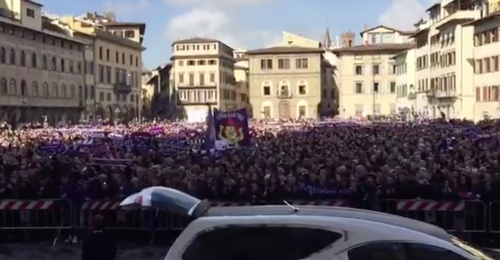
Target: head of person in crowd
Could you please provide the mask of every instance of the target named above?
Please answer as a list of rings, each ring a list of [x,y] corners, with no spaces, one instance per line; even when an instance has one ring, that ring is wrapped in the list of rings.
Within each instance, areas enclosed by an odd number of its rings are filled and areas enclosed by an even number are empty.
[[[91,218],[91,222],[90,225],[94,231],[95,233],[96,231],[98,232],[103,230],[105,223],[104,217],[98,213]]]

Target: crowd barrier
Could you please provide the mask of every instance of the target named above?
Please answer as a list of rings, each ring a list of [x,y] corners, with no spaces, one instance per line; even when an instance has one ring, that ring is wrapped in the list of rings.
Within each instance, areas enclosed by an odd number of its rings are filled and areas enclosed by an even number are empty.
[[[189,224],[190,220],[182,216],[159,210],[145,208],[138,210],[124,210],[120,208],[118,201],[88,201],[81,204],[75,204],[68,200],[38,200],[34,201],[14,200],[0,200],[0,229],[28,230],[33,229],[52,229],[56,230],[71,229],[90,229],[89,221],[92,216],[98,213],[104,216],[107,229],[124,230],[181,231]],[[467,201],[398,200],[394,199],[388,199],[371,202],[354,203],[348,200],[305,200],[287,201],[293,205],[315,205],[366,208],[411,218],[435,224],[450,232],[461,233],[500,233],[500,200],[489,203],[475,200]],[[258,202],[221,202],[211,203],[218,207],[272,204],[278,203]]]

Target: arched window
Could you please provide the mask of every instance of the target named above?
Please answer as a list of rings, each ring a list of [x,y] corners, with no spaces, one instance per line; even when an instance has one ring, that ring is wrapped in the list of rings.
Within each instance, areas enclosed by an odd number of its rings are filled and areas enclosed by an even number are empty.
[[[22,66],[26,66],[26,55],[25,51],[21,51],[20,54],[20,65]]]
[[[9,87],[9,94],[12,95],[17,95],[17,83],[15,79],[11,79]]]
[[[297,83],[297,94],[300,95],[307,95],[308,91],[308,86],[307,81],[303,80],[299,80]]]
[[[61,97],[63,98],[67,98],[67,90],[66,85],[63,84],[61,87]]]
[[[42,91],[42,96],[45,97],[49,97],[50,93],[49,92],[49,87],[48,83],[44,82],[43,84]]]
[[[48,69],[48,63],[47,56],[43,55],[42,60],[42,68],[44,69]]]
[[[9,63],[15,65],[16,63],[16,53],[14,49],[12,49],[11,48],[10,53]]]
[[[26,96],[27,94],[27,88],[26,81],[23,79],[21,82],[21,94],[22,96]]]
[[[265,96],[270,96],[272,92],[272,82],[268,81],[266,81],[262,83],[262,95]]]
[[[61,59],[60,64],[61,68],[61,72],[65,72],[65,60],[63,59]]]
[[[285,81],[280,81],[279,87],[278,94],[280,97],[285,98],[291,97],[290,86],[289,82],[284,80]]]
[[[32,53],[31,56],[31,65],[33,68],[37,68],[37,57],[36,53]]]
[[[6,61],[6,51],[4,47],[1,47],[0,50],[0,61],[1,63],[5,63]]]
[[[33,81],[32,84],[32,96],[37,96],[39,95],[38,84],[36,81]]]
[[[51,66],[51,70],[55,71],[57,68],[57,60],[54,56],[52,59]]]
[[[57,97],[55,98],[59,97],[59,91],[57,83],[53,83],[52,88],[52,97]]]
[[[0,94],[3,95],[7,95],[8,93],[7,80],[5,78],[1,78],[0,81]]]

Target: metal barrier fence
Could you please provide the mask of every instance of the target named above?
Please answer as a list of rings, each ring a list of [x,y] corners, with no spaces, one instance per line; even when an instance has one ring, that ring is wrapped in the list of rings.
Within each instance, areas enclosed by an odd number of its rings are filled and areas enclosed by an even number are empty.
[[[74,204],[67,200],[39,200],[33,201],[11,200],[0,200],[0,229],[51,229],[55,230],[70,229],[88,229],[90,217],[98,213],[104,216],[107,229],[122,230],[181,231],[188,225],[191,220],[182,216],[159,210],[148,209],[136,210],[126,210],[120,209],[118,201],[88,201],[78,205]],[[489,203],[475,200],[467,201],[441,201],[419,200],[381,200],[364,204],[346,200],[298,200],[288,202],[293,205],[311,205],[334,206],[368,208],[388,213],[407,217],[438,225],[449,232],[464,233],[500,233],[500,200]],[[213,206],[236,206],[269,204],[264,202],[257,203],[245,202],[212,202]]]
[[[72,203],[68,200],[34,200],[30,201],[20,200],[0,200],[0,229],[52,229],[57,230],[74,228],[74,208]]]

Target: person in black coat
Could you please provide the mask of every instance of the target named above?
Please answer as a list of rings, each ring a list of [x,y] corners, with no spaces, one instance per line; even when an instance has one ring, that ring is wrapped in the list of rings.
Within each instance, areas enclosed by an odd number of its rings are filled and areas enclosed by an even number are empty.
[[[117,246],[115,242],[103,232],[104,224],[104,218],[100,215],[96,215],[92,218],[91,223],[93,230],[93,234],[82,241],[82,249],[81,260],[115,260],[117,252]]]

